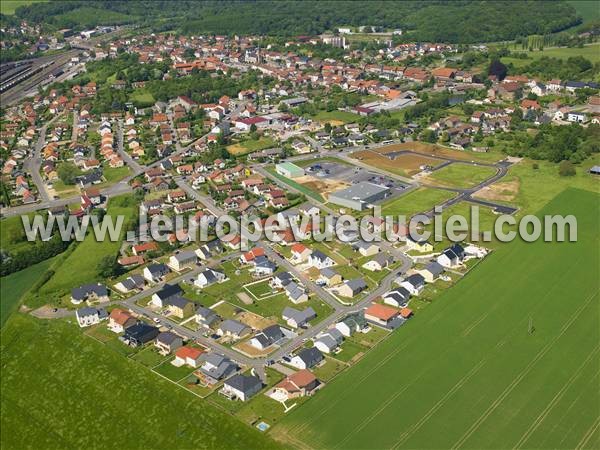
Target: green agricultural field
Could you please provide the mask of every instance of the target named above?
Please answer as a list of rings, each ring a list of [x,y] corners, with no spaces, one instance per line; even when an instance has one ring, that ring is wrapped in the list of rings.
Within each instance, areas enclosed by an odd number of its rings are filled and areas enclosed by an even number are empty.
[[[225,449],[274,448],[278,445],[259,432],[231,417],[181,387],[169,382],[134,360],[128,359],[96,340],[84,335],[73,321],[41,321],[18,313],[11,318],[1,332],[1,361],[2,365],[1,390],[1,425],[4,430],[18,430],[18,432],[1,432],[1,445],[3,449],[47,448],[125,448],[129,449],[156,448],[183,449],[211,447]],[[116,440],[114,432],[121,432]]]
[[[497,172],[495,168],[483,166],[476,166],[468,164],[463,164],[453,163],[438,170],[431,173],[426,179],[441,185],[446,186],[460,188],[468,188],[473,187],[491,177]]]
[[[438,205],[451,198],[456,194],[445,190],[426,188],[419,188],[406,194],[395,198],[387,202],[382,205],[382,215],[406,215],[407,219],[415,214],[432,210],[434,206]]]
[[[502,60],[505,64],[511,63],[517,67],[521,67],[527,65],[535,59],[538,59],[545,56],[563,59],[576,56],[582,56],[589,60],[594,64],[600,61],[600,43],[594,43],[581,47],[574,47],[570,48],[564,47],[557,47],[547,48],[541,51],[536,49],[532,51],[517,49],[516,52],[521,53],[526,53],[529,58],[527,59],[523,59],[511,57],[503,57]]]
[[[578,220],[578,243],[528,243],[518,240],[500,247],[454,287],[446,291],[434,302],[364,357],[360,362],[340,375],[312,400],[291,413],[272,433],[277,437],[293,436],[310,448],[599,448],[599,395],[600,319],[598,315],[600,256],[598,252],[600,224],[600,196],[588,191],[569,189],[556,197],[538,214],[574,214]]]
[[[49,0],[2,0],[0,3],[0,13],[7,15],[13,15],[18,7],[22,6],[26,6],[34,3],[47,1]]]
[[[336,125],[354,122],[361,118],[359,115],[351,112],[335,110],[336,111],[320,111],[315,115],[310,118],[323,123],[329,122],[333,125]]]
[[[0,248],[5,251],[10,252],[17,252],[28,248],[36,244],[27,240],[24,229],[21,215],[14,216],[4,219],[0,222]],[[35,213],[33,213],[28,214],[31,221]]]
[[[600,20],[600,8],[597,2],[593,0],[569,0],[568,2],[575,8],[577,12],[582,18],[584,23],[586,23],[597,20]]]
[[[68,256],[61,266],[57,268],[54,274],[47,283],[42,286],[38,294],[39,299],[45,302],[57,300],[72,288],[85,283],[95,282],[100,280],[98,264],[105,256],[116,256],[121,246],[121,241],[112,242],[108,238],[108,234],[103,242],[97,242],[93,233],[88,233],[84,240],[78,244],[74,251]],[[107,215],[112,216],[115,221],[117,216],[122,215],[126,218],[124,224],[135,216],[136,206],[130,194],[112,198],[109,202]],[[125,234],[123,228],[121,238]]]
[[[10,315],[16,308],[21,298],[42,276],[54,261],[54,257],[46,260],[15,273],[9,275],[5,277],[0,278],[1,325],[2,327]]]

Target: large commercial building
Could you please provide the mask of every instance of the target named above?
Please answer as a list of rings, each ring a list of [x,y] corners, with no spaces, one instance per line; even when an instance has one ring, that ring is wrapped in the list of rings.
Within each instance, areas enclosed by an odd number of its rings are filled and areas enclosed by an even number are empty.
[[[385,198],[390,195],[390,188],[383,186],[367,182],[361,182],[344,189],[333,193],[329,195],[329,202],[356,210],[360,211],[366,208],[367,206]]]
[[[288,162],[284,162],[276,165],[276,172],[281,175],[282,175],[288,178],[293,178],[300,177],[305,175],[304,169],[292,163]]]

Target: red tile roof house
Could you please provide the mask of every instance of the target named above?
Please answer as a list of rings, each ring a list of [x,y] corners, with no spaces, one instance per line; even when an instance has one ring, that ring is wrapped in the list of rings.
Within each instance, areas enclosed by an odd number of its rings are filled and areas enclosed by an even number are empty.
[[[288,376],[274,387],[273,395],[277,397],[282,397],[288,400],[298,397],[311,395],[320,385],[319,380],[309,370],[303,369]]]
[[[371,321],[382,326],[386,326],[400,314],[399,310],[391,307],[375,303],[373,304],[364,311],[364,316],[366,320]]]
[[[185,365],[194,368],[198,368],[201,364],[201,355],[204,353],[200,350],[195,348],[189,347],[180,347],[175,353],[175,358],[172,362],[173,366],[179,367]]]
[[[264,248],[260,247],[256,247],[251,250],[243,254],[240,258],[240,262],[243,264],[248,264],[252,262],[256,258],[260,256],[264,256],[265,252]]]

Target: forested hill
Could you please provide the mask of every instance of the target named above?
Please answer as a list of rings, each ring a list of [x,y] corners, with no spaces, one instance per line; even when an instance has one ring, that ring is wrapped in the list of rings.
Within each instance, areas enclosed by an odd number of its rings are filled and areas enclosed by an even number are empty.
[[[17,11],[17,16],[30,21],[49,23],[58,27],[73,27],[77,28],[114,23],[137,23],[152,24],[160,30],[173,29],[188,33],[299,35],[311,35],[333,30],[341,26],[376,26],[387,30],[401,28],[405,33],[405,39],[435,42],[467,43],[509,40],[519,36],[557,32],[580,23],[581,19],[569,3],[556,1],[386,1],[236,1],[148,0],[112,1],[53,1],[21,7]]]

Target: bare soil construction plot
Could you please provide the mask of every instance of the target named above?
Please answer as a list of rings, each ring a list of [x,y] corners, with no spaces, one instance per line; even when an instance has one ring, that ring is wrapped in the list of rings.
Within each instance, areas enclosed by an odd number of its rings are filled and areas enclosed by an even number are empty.
[[[378,148],[377,151],[382,154],[390,153],[403,150],[409,150],[414,152],[436,157],[450,159],[455,159],[468,161],[491,162],[496,162],[504,157],[500,155],[480,153],[476,153],[451,149],[434,144],[419,142],[404,142],[406,143],[391,144],[391,145]]]
[[[350,156],[374,167],[382,169],[403,176],[411,176],[421,171],[421,166],[427,165],[435,167],[444,162],[439,159],[431,158],[424,156],[417,155],[409,153],[394,155],[394,152],[388,152],[384,154],[374,150],[366,150],[353,153]]]
[[[301,184],[309,189],[318,193],[325,198],[331,193],[350,186],[350,183],[340,180],[328,178],[318,178],[308,175],[306,175],[301,177],[295,178],[295,181]]]
[[[485,187],[473,194],[473,197],[481,198],[481,199],[493,201],[510,202],[515,200],[520,188],[520,183],[518,179],[496,183]]]

